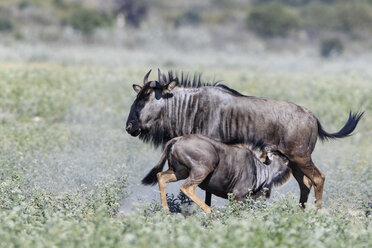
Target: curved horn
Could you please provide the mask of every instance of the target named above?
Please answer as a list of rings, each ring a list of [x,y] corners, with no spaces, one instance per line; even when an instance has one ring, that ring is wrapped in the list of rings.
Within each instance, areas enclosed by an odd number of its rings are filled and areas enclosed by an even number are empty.
[[[158,69],[158,80],[160,83],[161,79],[161,72],[159,68]]]
[[[143,84],[146,84],[148,82],[148,78],[152,70],[150,69],[146,75],[145,75],[144,79]]]
[[[160,69],[158,67],[158,80],[161,86],[162,85],[164,86],[166,83],[166,79],[165,75],[161,73]]]

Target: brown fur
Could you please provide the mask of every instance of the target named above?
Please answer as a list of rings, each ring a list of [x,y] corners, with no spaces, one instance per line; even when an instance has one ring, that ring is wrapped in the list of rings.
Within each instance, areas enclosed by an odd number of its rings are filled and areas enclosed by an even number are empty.
[[[184,193],[197,204],[206,212],[210,212],[210,207],[199,199],[195,193],[195,188],[198,186],[210,193],[224,198],[228,198],[228,194],[232,193],[238,201],[243,201],[251,194],[254,199],[261,195],[263,190],[267,189],[266,197],[270,197],[272,187],[281,185],[288,181],[290,174],[290,170],[287,165],[288,161],[286,158],[278,154],[271,155],[271,150],[269,156],[272,160],[270,165],[266,165],[260,161],[246,145],[227,145],[213,140],[205,136],[193,134],[175,138],[169,141],[166,145],[159,161],[156,166],[152,169],[142,181],[145,184],[152,184],[158,181],[162,205],[165,210],[169,210],[166,200],[165,188],[168,183],[186,179],[180,189]],[[161,172],[167,159],[169,168],[166,172]]]

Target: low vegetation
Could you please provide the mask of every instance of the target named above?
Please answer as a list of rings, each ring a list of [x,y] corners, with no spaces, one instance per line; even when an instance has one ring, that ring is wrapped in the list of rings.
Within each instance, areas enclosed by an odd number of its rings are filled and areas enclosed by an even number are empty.
[[[354,136],[346,139],[317,145],[314,161],[326,175],[324,209],[317,212],[311,202],[305,212],[298,207],[298,190],[296,185],[288,191],[293,194],[277,195],[270,201],[263,200],[241,204],[231,201],[225,206],[214,206],[212,214],[206,215],[183,197],[169,197],[171,210],[178,213],[167,214],[161,211],[158,201],[154,202],[144,198],[147,203],[138,202],[131,212],[121,212],[120,207],[132,194],[136,195],[139,181],[158,159],[159,153],[137,139],[123,133],[124,122],[134,95],[131,88],[133,81],[140,80],[146,70],[141,67],[118,67],[46,64],[40,63],[1,63],[0,86],[0,247],[47,247],[58,246],[81,247],[181,247],[192,246],[215,247],[368,247],[372,245],[371,193],[372,171],[370,148],[372,87],[369,82],[372,78],[370,74],[347,73],[323,74],[261,72],[253,70],[212,68],[206,71],[207,75],[213,71],[230,86],[244,93],[294,101],[311,109],[320,119],[328,131],[336,130],[346,121],[348,109],[367,111]]]
[[[100,14],[95,11],[88,9],[78,9],[74,11],[66,22],[73,27],[73,28],[82,32],[86,35],[91,35],[97,28],[108,27],[112,26],[113,21],[113,17],[111,17],[106,14]]]

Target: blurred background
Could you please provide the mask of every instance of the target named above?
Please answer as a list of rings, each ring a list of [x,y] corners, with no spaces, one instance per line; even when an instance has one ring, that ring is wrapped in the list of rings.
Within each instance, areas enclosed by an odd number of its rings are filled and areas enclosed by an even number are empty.
[[[325,58],[333,58],[340,55],[369,53],[372,47],[371,41],[372,25],[372,0],[366,0],[208,0],[204,1],[122,0],[2,0],[0,4],[0,28],[1,58],[16,60],[22,58],[34,61],[53,59],[39,50],[63,47],[63,51],[56,51],[54,59],[66,60],[63,54],[67,46],[71,47],[69,55],[80,61],[84,57],[72,48],[81,49],[80,53],[87,53],[86,49],[93,46],[124,50],[131,53],[139,51],[133,62],[143,62],[143,56],[152,56],[153,60],[160,58],[161,62],[170,65],[177,63],[177,52],[183,51],[190,55],[201,52],[207,55],[216,52],[222,56],[234,56],[267,53],[280,53],[303,54]],[[111,64],[121,62],[116,58],[112,58]],[[101,49],[97,49],[96,54],[104,53]],[[89,57],[88,62],[98,61]],[[163,58],[170,53],[174,56]],[[47,44],[48,48],[40,47]],[[111,50],[111,55],[116,53]],[[208,58],[200,58],[204,61]]]

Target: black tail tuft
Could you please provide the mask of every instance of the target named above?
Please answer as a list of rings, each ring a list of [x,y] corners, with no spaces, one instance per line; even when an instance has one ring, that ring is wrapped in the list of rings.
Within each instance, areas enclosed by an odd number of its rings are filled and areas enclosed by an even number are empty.
[[[158,182],[157,179],[157,173],[161,172],[163,168],[158,167],[154,167],[142,180],[142,184],[147,185],[154,185]]]
[[[168,157],[172,147],[174,143],[176,143],[179,138],[173,138],[173,139],[167,142],[161,155],[161,157],[157,164],[153,167],[153,169],[141,180],[142,184],[147,185],[154,185],[158,182],[157,177],[157,173],[162,172],[164,165]]]
[[[349,117],[347,121],[342,129],[336,133],[329,133],[324,130],[319,121],[320,120],[317,120],[318,128],[318,134],[319,138],[323,141],[327,141],[329,139],[342,138],[350,136],[356,127],[359,121],[362,117],[364,113],[365,112],[355,113],[349,112]]]

